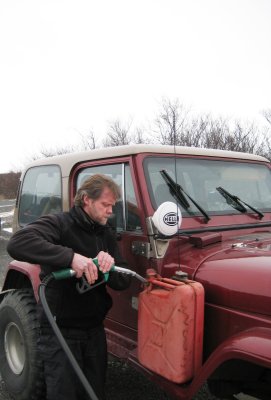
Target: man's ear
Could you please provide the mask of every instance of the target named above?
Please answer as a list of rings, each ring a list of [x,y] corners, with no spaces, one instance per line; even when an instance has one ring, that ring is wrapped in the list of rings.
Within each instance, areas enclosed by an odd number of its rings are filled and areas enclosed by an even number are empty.
[[[83,206],[85,206],[89,205],[89,204],[91,200],[87,195],[83,195]]]

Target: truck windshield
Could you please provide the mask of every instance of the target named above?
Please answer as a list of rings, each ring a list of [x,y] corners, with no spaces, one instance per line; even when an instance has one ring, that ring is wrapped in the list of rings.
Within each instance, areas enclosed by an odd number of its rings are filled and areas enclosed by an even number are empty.
[[[271,174],[270,170],[266,165],[258,163],[235,161],[222,161],[190,158],[158,157],[151,157],[145,158],[144,165],[144,169],[149,192],[154,210],[162,203],[166,201],[176,202],[170,191],[169,187],[166,183],[161,175],[160,171],[165,170],[170,177],[178,184],[210,215],[241,214],[238,210],[233,208],[226,199],[217,191],[217,187],[222,187],[229,192],[234,194],[254,208],[263,212],[271,211]],[[188,209],[179,204],[183,216],[196,215],[201,215],[199,210],[192,202]],[[248,208],[246,213],[253,213],[252,209]]]

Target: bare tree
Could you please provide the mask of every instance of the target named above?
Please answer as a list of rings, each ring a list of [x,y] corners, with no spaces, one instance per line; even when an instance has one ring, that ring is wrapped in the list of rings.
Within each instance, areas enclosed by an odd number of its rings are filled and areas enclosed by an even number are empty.
[[[160,144],[180,145],[194,147],[201,147],[228,150],[253,153],[264,155],[271,154],[270,132],[264,135],[254,123],[248,123],[244,124],[239,121],[231,121],[222,117],[214,118],[209,114],[205,114],[200,116],[191,116],[187,110],[182,106],[178,100],[171,101],[167,99],[162,99],[162,108],[155,121],[155,133],[159,135],[155,137]],[[265,115],[267,121],[271,121],[271,109]]]
[[[66,154],[75,152],[76,151],[76,147],[71,145],[67,145],[69,146],[64,146],[60,147],[43,149],[41,150],[41,154],[45,157],[50,157],[50,156]]]
[[[155,120],[155,125],[154,132],[156,136],[157,141],[162,144],[180,145],[180,138],[186,127],[188,112],[180,103],[178,99],[172,101],[166,98],[163,98],[160,112]]]
[[[150,138],[145,135],[143,127],[136,127],[132,129],[132,119],[127,122],[121,122],[117,119],[111,123],[107,136],[103,143],[104,147],[116,146],[123,145],[127,145],[132,143],[139,144],[145,144],[150,143]]]
[[[146,136],[145,132],[144,134],[144,129],[142,128],[137,127],[135,130],[135,133],[131,134],[131,141],[136,144],[147,144],[151,142],[150,138]]]
[[[264,147],[263,145],[263,150],[261,154],[270,160],[271,160],[271,110],[270,108],[262,111],[261,113],[265,119],[265,120],[267,123],[267,125],[263,127],[262,136],[265,143]]]
[[[240,121],[231,122],[227,119],[219,118],[213,118],[209,116],[208,121],[202,134],[201,147],[213,148],[227,150],[244,152],[257,153],[261,145],[258,136],[258,131],[253,123],[246,125],[241,124]]]
[[[107,133],[107,136],[103,143],[105,148],[106,147],[124,145],[128,145],[131,141],[131,136],[129,132],[131,127],[131,121],[125,124],[121,123],[119,119],[117,119],[111,123],[109,130]]]
[[[266,109],[262,111],[262,114],[268,123],[271,125],[271,109]]]
[[[183,128],[178,137],[177,143],[184,146],[195,147],[204,147],[204,141],[205,133],[207,129],[210,124],[210,119],[209,115],[204,115],[200,117],[187,118],[187,121],[183,124]]]
[[[97,143],[96,137],[93,131],[92,130],[86,135],[81,135],[82,142],[83,146],[83,150],[92,150],[98,148]]]
[[[14,199],[16,196],[17,191],[19,186],[19,182],[21,174],[21,172],[16,172],[10,171],[12,172],[1,174],[0,175],[0,199]]]
[[[192,147],[201,147],[228,150],[252,153],[262,155],[271,160],[271,109],[264,110],[262,113],[269,125],[261,129],[253,123],[248,123],[244,124],[239,121],[232,121],[223,117],[214,118],[209,114],[205,114],[193,116],[188,108],[183,106],[178,99],[172,100],[163,97],[159,112],[157,116],[154,120],[154,126],[150,129],[151,133],[147,136],[143,128],[133,127],[131,118],[128,122],[123,122],[118,119],[114,120],[110,125],[102,146],[107,147],[112,146],[127,145],[131,143],[155,143],[175,145],[180,145]],[[42,149],[39,155],[33,155],[32,161],[38,158],[75,152],[78,151],[80,146],[66,146],[50,149]],[[91,129],[88,135],[81,135],[82,143],[81,149],[86,150],[98,148],[95,133]]]
[[[34,154],[31,157],[30,161],[33,161],[41,158],[45,158],[53,156],[58,155],[66,154],[75,152],[78,149],[74,146],[62,146],[64,147],[48,148],[42,147],[40,151],[40,153]]]

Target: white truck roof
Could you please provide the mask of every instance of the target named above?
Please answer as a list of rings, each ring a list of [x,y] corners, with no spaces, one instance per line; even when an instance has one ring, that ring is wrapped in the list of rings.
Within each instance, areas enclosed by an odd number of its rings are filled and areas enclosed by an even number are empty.
[[[261,156],[247,153],[214,149],[210,149],[193,147],[162,145],[133,144],[129,145],[126,145],[114,147],[108,147],[104,148],[64,154],[50,157],[46,157],[32,162],[33,163],[28,164],[27,168],[34,166],[41,165],[56,164],[60,165],[64,176],[67,176],[75,164],[91,160],[127,156],[142,153],[157,153],[199,156],[215,157],[230,158],[234,158],[242,160],[249,160],[254,161],[269,162],[269,160]]]

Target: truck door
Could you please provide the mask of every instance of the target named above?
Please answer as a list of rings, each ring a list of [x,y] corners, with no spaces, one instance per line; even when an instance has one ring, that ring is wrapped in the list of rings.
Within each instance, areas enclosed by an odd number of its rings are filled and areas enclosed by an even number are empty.
[[[76,187],[78,188],[87,177],[93,174],[101,173],[111,177],[120,187],[122,195],[121,199],[117,202],[114,208],[112,217],[110,222],[116,230],[119,248],[123,257],[127,262],[129,268],[144,276],[145,274],[147,258],[139,255],[138,251],[134,251],[134,248],[138,243],[147,242],[146,234],[143,234],[143,227],[144,221],[143,210],[139,203],[139,196],[136,190],[132,174],[132,170],[128,161],[119,163],[88,166],[78,172]],[[130,288],[124,291],[115,291],[108,289],[113,298],[113,306],[108,316],[107,321],[109,325],[114,325],[114,331],[121,331],[126,330],[126,335],[136,338],[137,320],[137,307],[138,295],[142,288],[142,284],[138,281],[132,278],[132,283]]]

